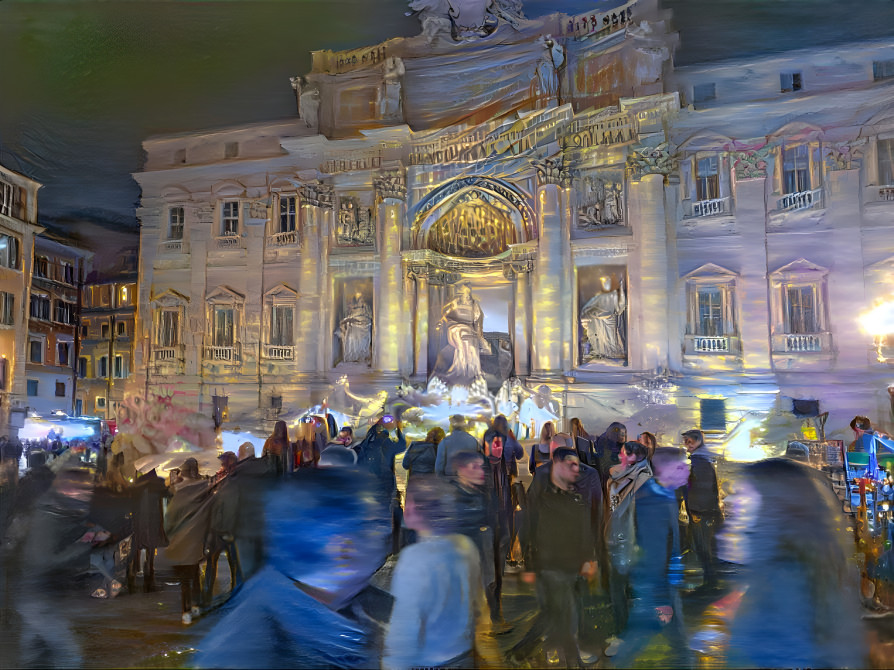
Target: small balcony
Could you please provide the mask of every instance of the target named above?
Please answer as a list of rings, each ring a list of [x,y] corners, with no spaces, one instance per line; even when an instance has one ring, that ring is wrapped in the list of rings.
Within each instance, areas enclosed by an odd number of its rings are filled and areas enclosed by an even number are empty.
[[[729,206],[730,197],[707,200],[696,201],[691,204],[691,217],[707,217],[727,214],[730,210]]]
[[[831,333],[825,332],[821,333],[799,334],[786,333],[773,335],[773,351],[777,353],[812,353],[827,352],[831,350]]]
[[[241,362],[241,347],[238,342],[233,346],[204,346],[204,362],[233,364],[237,364]]]
[[[776,202],[778,211],[788,212],[809,209],[815,206],[821,205],[822,199],[822,189],[816,189],[812,190],[786,194]]]
[[[162,242],[159,246],[159,254],[181,254],[188,251],[188,245],[186,245],[182,239],[170,239]]]
[[[274,247],[278,247],[297,246],[299,242],[297,231],[293,230],[293,231],[280,232],[267,236],[267,246]]]
[[[180,344],[175,346],[165,347],[157,347],[153,349],[153,358],[156,363],[175,362],[183,359],[183,348]]]
[[[243,247],[242,237],[236,233],[226,234],[215,238],[215,244],[217,249],[222,250],[237,249]]]
[[[728,337],[720,336],[694,336],[692,339],[692,350],[696,353],[729,353],[730,349],[730,342]]]
[[[264,344],[264,358],[277,361],[290,361],[294,359],[294,346],[288,346],[274,345]]]
[[[884,186],[879,188],[878,199],[879,201],[890,202],[894,202],[894,186]]]

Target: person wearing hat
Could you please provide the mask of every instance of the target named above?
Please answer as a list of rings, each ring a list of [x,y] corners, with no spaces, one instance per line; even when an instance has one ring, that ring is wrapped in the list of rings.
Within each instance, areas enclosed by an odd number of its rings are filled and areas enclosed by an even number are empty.
[[[452,460],[455,454],[466,451],[481,452],[481,448],[476,438],[467,432],[468,427],[464,416],[457,414],[450,417],[451,432],[438,444],[437,456],[435,466],[435,473],[441,476],[456,476],[457,472]]]
[[[689,527],[693,548],[703,568],[703,586],[708,589],[717,587],[716,566],[716,531],[722,520],[722,516],[719,505],[719,490],[714,463],[704,444],[704,434],[699,430],[693,429],[682,433],[684,446],[689,455],[691,469],[687,484],[683,491],[686,510],[689,517]]]

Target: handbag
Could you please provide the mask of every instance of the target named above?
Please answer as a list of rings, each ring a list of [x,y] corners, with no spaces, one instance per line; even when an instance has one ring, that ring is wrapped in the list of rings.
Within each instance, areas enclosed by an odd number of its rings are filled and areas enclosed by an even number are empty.
[[[680,505],[679,516],[678,516],[680,524],[689,524],[690,519],[685,505],[685,501],[681,501]]]

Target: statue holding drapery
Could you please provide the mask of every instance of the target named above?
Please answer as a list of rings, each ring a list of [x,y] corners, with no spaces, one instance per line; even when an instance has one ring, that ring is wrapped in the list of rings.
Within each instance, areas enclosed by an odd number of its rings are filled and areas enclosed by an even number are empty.
[[[336,335],[342,340],[342,361],[353,363],[369,363],[371,347],[372,311],[361,292],[357,292],[349,302],[346,315],[341,320]]]
[[[483,313],[478,302],[472,295],[471,287],[463,282],[457,289],[456,296],[444,306],[437,328],[446,330],[447,342],[453,350],[452,364],[442,375],[448,382],[468,384],[481,374],[480,351],[490,352],[490,345],[483,335]]]
[[[626,295],[623,279],[619,283],[618,289],[613,289],[612,277],[601,277],[602,292],[596,294],[585,304],[579,316],[586,332],[587,341],[590,346],[588,358],[626,359],[626,325],[625,321],[626,303]]]

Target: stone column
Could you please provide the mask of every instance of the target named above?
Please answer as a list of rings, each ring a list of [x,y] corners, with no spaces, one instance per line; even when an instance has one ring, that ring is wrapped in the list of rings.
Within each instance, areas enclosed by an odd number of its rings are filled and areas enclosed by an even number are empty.
[[[628,328],[627,348],[629,365],[634,369],[653,371],[668,365],[668,305],[677,305],[667,297],[673,295],[668,286],[668,265],[665,211],[664,178],[663,174],[647,174],[629,184],[628,207],[630,221],[635,221],[636,246],[634,251],[629,257],[627,270]]]
[[[510,324],[513,346],[515,376],[529,376],[531,372],[531,347],[530,326],[531,322],[530,305],[531,276],[534,265],[534,259],[527,259],[521,263],[512,262],[508,269],[504,267],[504,274],[513,279],[513,303],[511,307]]]
[[[380,267],[374,310],[373,368],[382,372],[395,374],[400,371],[400,356],[401,344],[408,346],[409,323],[405,316],[405,309],[403,285],[401,252],[401,233],[406,214],[406,186],[402,171],[384,171],[373,180],[377,195],[377,236]]]
[[[532,375],[559,376],[565,367],[570,367],[570,345],[565,345],[570,331],[571,312],[570,271],[570,241],[568,230],[567,198],[563,196],[562,182],[567,178],[567,172],[558,160],[547,160],[535,163],[538,175],[536,202],[538,229],[538,254],[535,264],[532,282],[531,320],[532,324]]]
[[[771,316],[768,295],[768,266],[766,245],[753,243],[758,240],[765,241],[767,225],[767,176],[765,152],[741,152],[733,154],[735,177],[734,191],[735,195],[736,221],[742,240],[752,240],[741,245],[740,275],[736,288],[744,370],[751,372],[771,371],[771,337],[770,330]]]
[[[318,184],[304,185],[301,190],[301,213],[300,252],[298,286],[298,307],[295,343],[296,350],[295,367],[299,373],[317,372],[321,353],[321,331],[328,330],[328,323],[320,323],[322,289],[324,282],[327,262],[322,236],[324,230],[327,211],[331,211],[333,206],[333,193],[331,187]]]
[[[414,344],[414,376],[427,379],[429,363],[428,357],[429,315],[429,284],[427,276],[424,272],[416,273],[411,272],[415,285],[415,321]]]
[[[828,198],[826,217],[832,224],[825,240],[826,249],[834,249],[834,269],[826,280],[829,302],[825,325],[832,334],[832,348],[838,351],[834,367],[853,373],[867,368],[867,351],[873,348],[873,337],[856,326],[855,321],[860,312],[871,307],[866,298],[862,235],[860,171],[856,162],[851,159],[852,151],[842,151],[842,146],[829,148],[830,154],[826,161],[827,172],[826,193]],[[803,254],[807,259],[811,258],[806,249]],[[822,263],[827,267],[832,267],[832,263]]]

